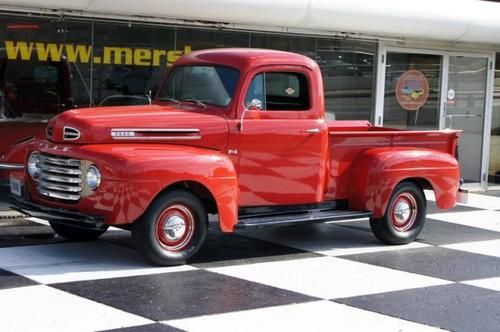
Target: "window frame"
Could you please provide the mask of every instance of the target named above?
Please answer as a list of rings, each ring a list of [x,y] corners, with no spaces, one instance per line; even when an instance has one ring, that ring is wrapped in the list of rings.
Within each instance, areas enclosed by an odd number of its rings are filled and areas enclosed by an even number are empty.
[[[263,84],[264,93],[263,98],[263,104],[266,108],[263,108],[257,112],[284,113],[290,112],[297,113],[305,113],[313,111],[315,109],[314,100],[312,92],[312,87],[311,70],[307,68],[296,66],[284,65],[286,66],[269,66],[269,68],[260,68],[247,75],[247,83],[243,86],[241,102],[243,109],[249,111],[249,110],[245,104],[247,94],[253,81],[257,76],[262,74],[264,75]],[[289,109],[277,110],[268,110],[267,105],[266,81],[265,74],[267,73],[287,73],[301,75],[304,77],[306,85],[306,92],[308,95],[308,103],[307,108],[296,110]]]

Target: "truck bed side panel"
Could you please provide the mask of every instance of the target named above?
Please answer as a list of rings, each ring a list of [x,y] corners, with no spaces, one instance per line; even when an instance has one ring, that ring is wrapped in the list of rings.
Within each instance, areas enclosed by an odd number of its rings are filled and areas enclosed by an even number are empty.
[[[408,131],[390,130],[385,128],[361,126],[357,128],[350,127],[346,130],[342,127],[334,126],[330,126],[329,143],[329,176],[326,185],[326,191],[325,198],[329,200],[338,199],[345,199],[349,198],[352,177],[364,176],[364,174],[353,173],[352,164],[359,154],[369,149],[386,147],[394,149],[405,148],[409,147],[423,149],[427,149],[453,156],[455,152],[458,137],[456,131]]]

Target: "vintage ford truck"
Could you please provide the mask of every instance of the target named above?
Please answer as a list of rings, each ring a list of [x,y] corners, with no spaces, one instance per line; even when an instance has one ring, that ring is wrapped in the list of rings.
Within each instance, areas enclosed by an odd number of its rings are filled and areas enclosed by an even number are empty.
[[[322,222],[369,217],[374,235],[386,244],[405,244],[415,239],[424,226],[426,210],[425,188],[434,191],[438,208],[453,208],[460,197],[460,169],[456,157],[458,131],[406,131],[376,127],[365,121],[329,121],[325,119],[322,78],[318,65],[308,57],[286,52],[250,49],[218,49],[194,52],[181,58],[170,68],[152,105],[69,110],[49,121],[46,139],[32,142],[27,155],[24,179],[11,177],[11,189],[16,208],[28,214],[48,219],[57,234],[72,240],[88,240],[97,238],[111,225],[131,230],[136,249],[151,263],[162,265],[183,264],[199,250],[206,238],[209,214],[216,214],[221,232],[234,232],[237,228]]]

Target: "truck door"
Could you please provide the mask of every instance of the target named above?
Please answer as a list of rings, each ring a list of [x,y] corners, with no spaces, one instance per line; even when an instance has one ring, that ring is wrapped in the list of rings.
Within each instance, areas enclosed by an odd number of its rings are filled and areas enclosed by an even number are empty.
[[[284,66],[255,72],[247,77],[247,82],[243,86],[243,94],[238,113],[240,121],[239,170],[240,206],[254,206],[314,203],[322,201],[325,171],[325,162],[328,136],[326,124],[323,117],[322,104],[314,94],[317,88],[321,89],[319,96],[322,101],[322,86],[316,80],[315,73],[300,67]]]

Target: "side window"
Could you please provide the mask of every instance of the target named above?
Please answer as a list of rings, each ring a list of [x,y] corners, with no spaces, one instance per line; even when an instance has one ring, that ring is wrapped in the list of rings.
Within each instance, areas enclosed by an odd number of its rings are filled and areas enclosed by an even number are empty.
[[[245,98],[245,107],[249,109],[252,105],[252,103],[260,103],[261,107],[265,110],[264,103],[265,105],[264,92],[264,74],[257,74],[252,80],[246,95]]]
[[[306,77],[302,73],[286,72],[268,72],[257,75],[253,78],[245,98],[245,107],[250,107],[252,103],[256,99],[260,101],[262,105],[262,109],[271,111],[290,110],[308,110],[310,106],[310,102],[308,85]]]

